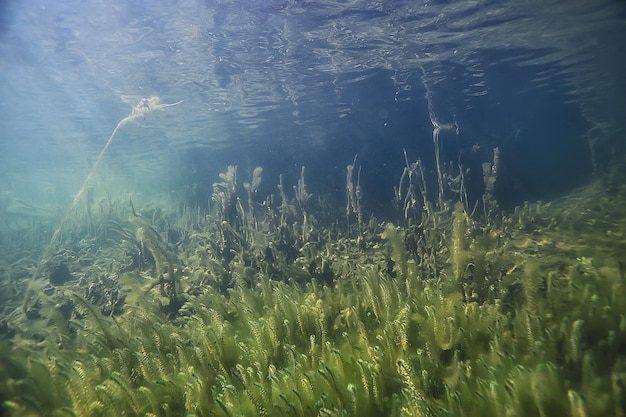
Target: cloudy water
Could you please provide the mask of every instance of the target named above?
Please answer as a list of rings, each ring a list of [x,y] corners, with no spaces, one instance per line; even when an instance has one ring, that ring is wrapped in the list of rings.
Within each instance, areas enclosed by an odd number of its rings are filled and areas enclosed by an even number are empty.
[[[3,2],[0,32],[1,171],[3,190],[33,200],[41,199],[66,204],[90,169],[117,123],[129,114],[141,98],[156,96],[164,103],[183,102],[164,111],[150,114],[121,129],[98,168],[109,193],[124,183],[131,191],[159,184],[160,189],[189,187],[207,194],[216,175],[230,163],[249,171],[262,164],[273,185],[281,172],[295,178],[304,164],[317,191],[343,190],[344,170],[356,154],[363,169],[363,187],[373,204],[386,204],[405,164],[403,149],[411,162],[420,158],[431,171],[436,169],[433,122],[443,127],[438,145],[441,163],[461,164],[475,174],[468,179],[482,186],[480,164],[491,160],[493,147],[501,148],[502,168],[498,193],[505,207],[572,189],[624,148],[614,135],[623,127],[625,57],[619,50],[625,35],[625,9],[620,1],[593,1],[268,1],[52,2],[28,0]]]

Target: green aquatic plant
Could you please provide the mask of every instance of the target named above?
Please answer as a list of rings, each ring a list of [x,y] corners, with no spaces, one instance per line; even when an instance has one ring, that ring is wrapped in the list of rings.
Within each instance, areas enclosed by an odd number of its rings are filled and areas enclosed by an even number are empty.
[[[258,191],[260,185],[262,180],[262,176],[263,168],[257,165],[253,171],[251,181],[249,182],[244,182],[243,186],[246,191],[248,198],[248,206],[249,218],[254,222],[256,222],[255,201]]]
[[[469,247],[467,236],[468,224],[468,218],[463,206],[460,202],[455,205],[455,208],[453,214],[452,239],[450,248],[451,256],[450,257],[453,269],[453,275],[456,280],[460,281],[467,267],[468,257],[467,251]]]
[[[157,280],[153,286],[160,285],[163,296],[167,297],[169,303],[165,309],[174,315],[183,302],[179,287],[179,279],[173,256],[159,237],[158,233],[140,216],[133,214],[129,220],[137,229],[137,241],[146,242],[154,258],[156,267]]]
[[[482,164],[484,191],[482,198],[482,202],[484,218],[489,221],[496,216],[498,204],[494,196],[500,162],[500,151],[498,147],[493,149],[493,158],[492,162],[485,162]]]
[[[354,170],[356,166],[357,156],[355,155],[353,162],[346,167],[346,195],[347,199],[346,210],[346,219],[349,225],[351,213],[352,214],[356,215],[359,234],[364,222],[362,206],[362,191],[360,182],[361,174],[361,166],[358,167],[356,182],[354,179]]]
[[[179,245],[175,254],[161,238],[167,223],[132,215],[128,229],[120,218],[110,225],[118,244],[102,247],[98,257],[125,254],[143,243],[154,258],[154,275],[131,262],[102,263],[129,294],[122,310],[108,318],[87,296],[94,269],[80,268],[85,256],[67,257],[68,266],[79,278],[56,288],[38,279],[25,293],[23,305],[8,318],[0,346],[0,394],[6,414],[13,416],[237,416],[241,415],[334,416],[587,416],[624,415],[626,320],[623,274],[614,257],[600,257],[597,250],[551,243],[560,235],[566,242],[571,235],[550,225],[557,208],[531,205],[510,216],[489,222],[471,218],[462,204],[447,212],[425,214],[423,225],[364,224],[360,239],[331,223],[311,222],[306,237],[298,227],[284,231],[279,207],[270,206],[252,222],[227,227],[212,220],[220,216],[185,213],[180,223],[197,227]],[[143,278],[152,279],[181,302],[174,315],[160,309],[157,291],[141,291]],[[283,214],[292,219],[300,215],[298,204],[284,194],[295,211]],[[310,219],[323,216],[312,204],[305,209]],[[542,226],[542,232],[527,233],[533,220]],[[329,273],[324,280],[317,274],[323,264]],[[227,230],[233,240],[227,246],[222,239]]]
[[[404,243],[405,233],[397,230],[394,224],[388,223],[381,235],[381,237],[389,242],[391,247],[391,258],[394,264],[394,269],[399,277],[406,280],[408,271],[408,254]]]

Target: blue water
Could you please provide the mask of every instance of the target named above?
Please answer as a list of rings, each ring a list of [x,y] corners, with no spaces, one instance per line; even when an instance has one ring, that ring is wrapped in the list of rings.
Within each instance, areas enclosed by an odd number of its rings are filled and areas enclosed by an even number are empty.
[[[626,108],[626,4],[621,0],[0,0],[0,416],[292,415],[587,416],[625,415],[624,388],[626,245],[626,144],[624,140]]]
[[[420,159],[431,173],[436,170],[432,118],[451,128],[442,131],[439,143],[442,164],[450,164],[450,171],[466,170],[470,201],[482,196],[482,163],[491,161],[495,146],[502,152],[496,195],[502,208],[510,208],[526,200],[549,199],[576,187],[624,156],[623,143],[626,59],[620,49],[626,36],[626,7],[619,1],[365,1],[100,1],[4,1],[0,9],[0,192],[43,209],[67,208],[114,128],[143,97],[158,96],[164,104],[184,100],[180,105],[150,114],[121,129],[101,163],[95,181],[99,194],[141,193],[152,196],[176,194],[191,204],[205,205],[218,172],[235,163],[246,176],[256,165],[265,167],[262,192],[273,193],[280,173],[294,186],[302,165],[306,166],[310,192],[344,201],[345,168],[357,154],[362,173],[363,196],[370,211],[383,215],[405,164],[404,150],[410,162]]]

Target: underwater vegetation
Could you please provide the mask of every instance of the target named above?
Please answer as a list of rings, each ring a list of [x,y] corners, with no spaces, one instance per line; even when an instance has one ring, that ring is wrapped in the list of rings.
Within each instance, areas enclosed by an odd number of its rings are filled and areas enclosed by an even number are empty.
[[[500,213],[493,198],[498,153],[484,168],[485,193],[480,203],[472,207],[463,191],[462,177],[441,176],[436,197],[431,197],[420,161],[407,164],[394,195],[398,213],[397,225],[365,218],[356,159],[347,167],[346,210],[333,210],[306,189],[305,168],[291,190],[281,176],[275,197],[259,194],[263,169],[254,169],[249,180],[240,185],[236,166],[229,166],[213,186],[212,208],[208,214],[193,208],[170,209],[152,205],[136,211],[132,204],[107,202],[88,216],[95,226],[85,227],[80,207],[75,208],[76,221],[67,223],[43,269],[37,261],[50,239],[44,234],[31,253],[1,248],[7,255],[0,264],[2,300],[0,327],[0,396],[2,415],[19,416],[469,416],[626,416],[626,266],[626,216],[619,208],[626,200],[626,187],[608,197],[596,183],[554,202],[527,204],[511,213]]]

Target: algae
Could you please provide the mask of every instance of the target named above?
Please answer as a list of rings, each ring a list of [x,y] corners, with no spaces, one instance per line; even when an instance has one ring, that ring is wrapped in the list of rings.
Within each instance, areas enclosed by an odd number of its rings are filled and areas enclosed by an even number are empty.
[[[30,273],[37,268],[36,251],[30,263],[17,262],[18,252],[7,252],[3,300],[0,342],[0,397],[4,414],[14,416],[235,416],[239,415],[346,416],[600,416],[625,414],[624,384],[626,376],[626,303],[623,269],[625,217],[617,204],[626,202],[626,187],[608,197],[595,182],[571,195],[550,203],[529,203],[511,213],[493,212],[498,207],[489,202],[485,217],[475,216],[444,181],[429,203],[420,163],[408,164],[398,189],[398,224],[342,220],[343,207],[333,212],[315,203],[305,187],[303,169],[292,194],[281,178],[275,199],[268,197],[262,210],[255,209],[261,170],[239,188],[235,166],[229,167],[215,187],[212,211],[163,209],[139,212],[121,202],[115,212],[91,213],[88,245],[78,232],[67,234],[64,262],[75,279],[54,285],[42,278],[30,281]],[[90,297],[89,286],[97,278],[129,296]],[[172,226],[180,231],[175,248],[162,238]],[[118,302],[119,309],[103,310],[104,303]],[[160,309],[163,293],[172,309]]]

